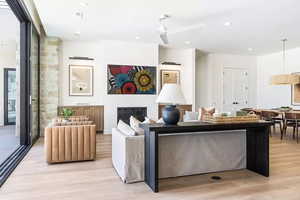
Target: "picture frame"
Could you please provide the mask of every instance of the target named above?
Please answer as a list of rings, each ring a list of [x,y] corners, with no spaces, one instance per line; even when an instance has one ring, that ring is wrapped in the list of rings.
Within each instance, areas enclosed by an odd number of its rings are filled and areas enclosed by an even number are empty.
[[[295,106],[300,106],[300,84],[295,84],[297,85],[291,85],[291,104]],[[292,73],[295,74],[300,75],[300,72],[295,72],[297,73]]]
[[[107,64],[107,94],[110,95],[156,95],[157,89],[157,85],[156,81],[157,77],[157,67],[153,66],[133,65],[127,65]]]
[[[94,85],[93,74],[94,76],[94,71],[93,66],[87,65],[69,65],[69,96],[93,96]]]
[[[173,83],[180,84],[180,70],[172,70],[162,69],[160,74],[161,82],[161,89],[165,83]]]

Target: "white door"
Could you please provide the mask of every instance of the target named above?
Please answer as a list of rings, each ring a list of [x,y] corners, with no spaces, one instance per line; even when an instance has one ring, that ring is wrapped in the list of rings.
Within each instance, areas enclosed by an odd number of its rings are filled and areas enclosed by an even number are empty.
[[[226,112],[234,112],[243,108],[248,107],[248,72],[246,69],[232,68],[224,68],[223,75],[223,111]]]

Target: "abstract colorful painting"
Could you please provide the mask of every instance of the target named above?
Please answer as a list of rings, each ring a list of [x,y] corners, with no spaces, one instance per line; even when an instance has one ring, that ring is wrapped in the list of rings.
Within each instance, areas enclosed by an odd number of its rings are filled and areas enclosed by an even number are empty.
[[[108,65],[108,81],[107,85],[108,89],[108,94],[156,94],[156,67],[142,66],[117,65]]]

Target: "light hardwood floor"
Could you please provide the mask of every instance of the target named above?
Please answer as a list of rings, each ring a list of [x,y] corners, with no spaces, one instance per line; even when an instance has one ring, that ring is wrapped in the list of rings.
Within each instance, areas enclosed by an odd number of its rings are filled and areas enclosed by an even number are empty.
[[[281,141],[278,136],[273,136],[270,141],[271,142],[270,149],[271,171],[270,177],[266,178],[249,171],[243,170],[220,173],[165,179],[160,181],[160,193],[154,193],[143,183],[127,184],[123,184],[112,167],[111,160],[111,139],[110,135],[99,135],[97,138],[97,161],[75,163],[48,165],[44,160],[42,139],[32,148],[24,160],[17,168],[0,190],[0,200],[7,200],[96,200],[177,200],[266,200],[300,200],[300,145],[290,139]],[[209,178],[213,175],[219,175],[223,180],[215,181]]]

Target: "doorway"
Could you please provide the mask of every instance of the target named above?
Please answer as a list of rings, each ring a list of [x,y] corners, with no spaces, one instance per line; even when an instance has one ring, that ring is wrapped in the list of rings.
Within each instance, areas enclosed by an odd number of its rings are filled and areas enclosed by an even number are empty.
[[[16,102],[17,98],[16,97],[17,88],[16,77],[16,69],[12,68],[4,68],[4,126],[11,125],[16,125]]]
[[[248,107],[249,86],[248,77],[248,70],[243,68],[235,68],[225,67],[223,70],[223,111],[235,113],[236,111],[246,107]]]

